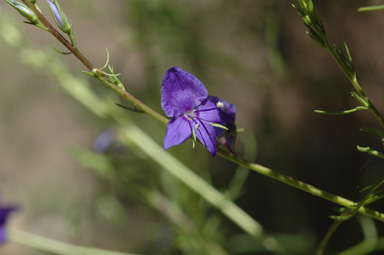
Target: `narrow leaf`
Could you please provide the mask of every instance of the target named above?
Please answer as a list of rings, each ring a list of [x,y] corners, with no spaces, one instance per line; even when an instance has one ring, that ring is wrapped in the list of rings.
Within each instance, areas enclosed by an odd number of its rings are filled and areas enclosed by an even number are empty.
[[[316,110],[313,112],[317,113],[331,115],[342,115],[351,113],[355,112],[359,110],[367,110],[367,107],[362,106],[358,106],[358,107],[352,109],[339,112],[331,112],[320,110]]]
[[[228,130],[228,128],[220,124],[215,123],[211,123],[211,121],[209,124],[214,127],[220,128],[226,130]]]
[[[115,104],[120,107],[134,112],[139,113],[143,113],[145,112],[136,108],[132,108],[116,103]]]
[[[362,7],[357,10],[360,12],[366,11],[370,11],[383,10],[384,9],[384,5],[380,5],[376,6],[372,6]]]

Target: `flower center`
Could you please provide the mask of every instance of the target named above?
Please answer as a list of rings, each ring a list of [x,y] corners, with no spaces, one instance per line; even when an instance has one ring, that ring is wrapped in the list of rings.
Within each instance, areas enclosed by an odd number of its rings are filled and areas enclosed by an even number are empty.
[[[192,110],[192,111],[185,113],[184,112],[184,117],[189,121],[191,121],[195,118],[197,117],[196,114],[195,110]]]

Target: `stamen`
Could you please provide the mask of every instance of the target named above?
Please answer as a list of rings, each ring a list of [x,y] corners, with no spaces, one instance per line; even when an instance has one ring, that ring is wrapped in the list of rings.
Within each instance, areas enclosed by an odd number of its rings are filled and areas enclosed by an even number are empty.
[[[216,105],[219,109],[220,108],[224,107],[224,104],[220,101],[218,101]]]

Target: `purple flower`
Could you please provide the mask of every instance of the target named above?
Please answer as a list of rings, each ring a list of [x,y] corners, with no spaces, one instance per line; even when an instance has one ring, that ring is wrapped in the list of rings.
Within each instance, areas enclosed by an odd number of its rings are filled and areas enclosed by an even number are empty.
[[[98,136],[93,145],[93,150],[99,153],[105,153],[111,146],[115,140],[116,136],[116,130],[112,128],[108,128],[110,129],[105,130]]]
[[[223,124],[228,129],[216,128],[216,137],[219,144],[223,144],[231,153],[235,154],[233,150],[234,141],[236,137],[236,127],[235,123],[236,111],[236,107],[232,104],[217,97],[213,96],[208,96],[208,100],[216,104],[217,108],[218,107]]]
[[[200,81],[193,75],[177,67],[172,67],[165,74],[161,89],[161,106],[166,115],[171,118],[167,125],[167,129],[164,141],[164,149],[166,150],[171,147],[183,143],[192,135],[195,141],[196,138],[206,147],[213,157],[216,155],[216,131],[215,127],[219,127],[224,128],[228,121],[228,115],[217,107],[217,103],[209,99],[207,90],[201,81]]]
[[[0,244],[4,243],[6,240],[6,234],[5,227],[9,214],[17,209],[17,207],[13,206],[4,207],[0,205]]]

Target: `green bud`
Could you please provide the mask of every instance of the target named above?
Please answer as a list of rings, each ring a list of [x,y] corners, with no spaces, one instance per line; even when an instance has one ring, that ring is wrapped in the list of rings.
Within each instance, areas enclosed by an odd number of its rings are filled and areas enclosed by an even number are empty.
[[[68,20],[66,16],[61,9],[59,4],[58,4],[57,0],[47,0],[48,3],[54,18],[56,23],[63,32],[67,34],[70,34],[72,30],[72,27]]]
[[[9,4],[15,9],[32,24],[37,24],[39,23],[37,15],[30,9],[25,5],[12,0],[6,0],[8,4]]]

